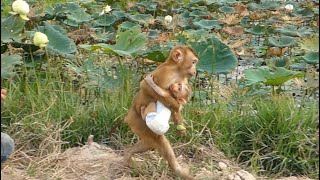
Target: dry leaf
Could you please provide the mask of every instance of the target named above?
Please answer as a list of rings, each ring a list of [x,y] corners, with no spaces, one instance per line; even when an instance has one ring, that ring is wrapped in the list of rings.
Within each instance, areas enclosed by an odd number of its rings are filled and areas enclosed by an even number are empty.
[[[225,18],[224,17],[219,19],[219,21],[220,21],[229,25],[231,25],[236,24],[240,22],[240,19],[239,19],[237,14],[234,14],[230,15]]]
[[[262,18],[262,16],[260,12],[259,13],[257,12],[253,12],[249,14],[249,18],[252,20],[258,20]]]
[[[277,47],[270,47],[267,51],[267,57],[273,57],[275,56],[280,57],[284,55],[284,54],[288,49],[288,47],[283,48]]]
[[[230,48],[235,49],[241,47],[246,44],[246,43],[249,39],[248,38],[243,40],[238,41],[235,43],[229,46]]]
[[[223,31],[231,35],[236,36],[240,36],[244,33],[244,29],[242,27],[238,26],[233,26],[231,27],[227,27],[223,28]]]
[[[237,51],[236,53],[237,55],[241,56],[245,54],[245,50],[244,49],[241,51]]]
[[[307,68],[306,72],[306,76],[305,74],[307,81],[307,87],[314,88],[319,88],[319,72],[318,72],[313,68]]]
[[[86,27],[83,28],[85,29],[81,29],[71,32],[68,33],[69,37],[77,44],[84,42],[88,40],[94,36],[95,34],[96,33],[92,30]]]
[[[304,85],[305,84],[303,79],[301,78],[294,78],[293,81],[296,87],[303,87]]]
[[[249,11],[248,11],[246,6],[242,4],[238,4],[234,7],[235,9],[237,14],[239,14],[241,16],[248,16],[249,15]]]

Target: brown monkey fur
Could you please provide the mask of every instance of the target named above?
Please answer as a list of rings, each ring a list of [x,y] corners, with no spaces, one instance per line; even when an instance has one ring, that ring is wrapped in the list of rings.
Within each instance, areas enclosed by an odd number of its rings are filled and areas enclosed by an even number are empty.
[[[131,129],[140,139],[135,145],[125,150],[124,159],[127,165],[131,166],[132,162],[132,154],[141,153],[151,149],[157,149],[160,153],[168,162],[169,166],[174,172],[177,175],[184,179],[193,179],[188,170],[181,167],[176,158],[170,143],[164,135],[158,135],[150,130],[147,126],[141,115],[141,107],[146,106],[151,102],[156,102],[157,100],[163,103],[166,107],[170,108],[174,115],[175,124],[182,124],[183,119],[179,111],[180,106],[174,97],[163,97],[157,94],[143,79],[140,84],[140,89],[134,98],[133,103],[124,120],[128,124]],[[160,64],[152,73],[154,82],[160,87],[167,90],[172,83],[179,82],[183,82],[188,83],[188,81],[196,72],[196,63],[198,62],[198,58],[193,50],[186,46],[176,46],[171,51],[169,56],[164,63]]]

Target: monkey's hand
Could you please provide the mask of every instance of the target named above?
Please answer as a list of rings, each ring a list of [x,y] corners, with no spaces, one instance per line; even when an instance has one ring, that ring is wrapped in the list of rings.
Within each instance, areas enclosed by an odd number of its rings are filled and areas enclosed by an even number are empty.
[[[150,83],[154,83],[152,74],[149,74],[144,78],[148,84]]]
[[[165,90],[161,88],[156,84],[155,83],[153,80],[153,78],[152,74],[148,74],[145,78],[145,80],[150,87],[157,93],[161,96],[166,97],[170,95],[170,94],[165,91]]]
[[[5,99],[6,98],[7,90],[5,89],[1,89],[1,101]]]

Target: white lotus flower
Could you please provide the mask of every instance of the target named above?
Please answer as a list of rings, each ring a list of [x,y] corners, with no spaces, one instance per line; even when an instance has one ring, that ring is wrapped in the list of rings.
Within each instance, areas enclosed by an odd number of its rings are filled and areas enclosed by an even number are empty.
[[[294,7],[292,4],[287,4],[285,7],[286,10],[288,11],[292,11]]]
[[[41,32],[36,32],[34,36],[33,41],[34,45],[39,46],[41,48],[46,47],[46,46],[49,41],[46,35],[47,34],[45,34]]]
[[[166,24],[167,24],[171,23],[173,18],[171,17],[173,16],[168,15],[167,16],[166,15],[164,19]]]
[[[99,15],[100,16],[104,14],[108,13],[112,10],[111,6],[108,5],[107,4],[103,10]]]
[[[26,1],[22,0],[17,0],[12,3],[12,8],[14,12],[9,12],[12,14],[19,14],[20,17],[25,20],[29,20],[29,19],[26,15],[29,13],[30,9],[29,10],[29,5]]]

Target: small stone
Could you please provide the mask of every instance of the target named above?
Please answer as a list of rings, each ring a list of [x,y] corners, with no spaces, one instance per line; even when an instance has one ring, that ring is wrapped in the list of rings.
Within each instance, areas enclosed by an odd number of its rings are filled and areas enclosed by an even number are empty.
[[[218,165],[221,170],[223,170],[227,169],[228,166],[226,166],[228,165],[222,162],[219,162]]]
[[[238,172],[237,170],[237,175],[238,175],[242,178],[240,179],[247,180],[256,180],[256,178],[250,173],[244,170],[240,170]]]
[[[234,175],[230,174],[229,176],[228,174],[228,180],[234,180]]]
[[[236,175],[234,175],[234,179],[232,180],[241,180],[240,176]]]

